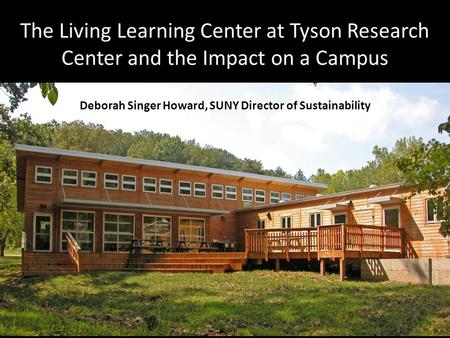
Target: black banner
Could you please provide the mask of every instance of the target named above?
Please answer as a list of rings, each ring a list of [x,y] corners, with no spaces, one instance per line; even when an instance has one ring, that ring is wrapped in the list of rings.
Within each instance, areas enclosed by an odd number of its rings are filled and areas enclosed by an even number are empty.
[[[410,3],[395,11],[380,2],[364,8],[354,4],[340,5],[320,4],[314,7],[294,7],[288,2],[272,3],[271,7],[257,2],[244,10],[240,5],[227,2],[213,9],[207,4],[192,6],[172,4],[162,9],[149,9],[141,3],[128,3],[120,7],[108,4],[96,9],[77,2],[71,4],[72,8],[56,8],[49,4],[12,10],[4,14],[0,23],[0,36],[3,47],[0,56],[0,81],[141,82],[441,82],[450,81],[450,66],[446,48],[450,31],[444,5],[433,5],[427,9],[415,7]]]

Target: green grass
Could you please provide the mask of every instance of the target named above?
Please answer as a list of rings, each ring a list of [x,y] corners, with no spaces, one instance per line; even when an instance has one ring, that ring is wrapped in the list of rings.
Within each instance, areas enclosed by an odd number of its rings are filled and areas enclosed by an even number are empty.
[[[450,331],[450,287],[406,285],[391,283],[374,283],[351,281],[339,282],[336,275],[321,276],[316,273],[259,271],[224,274],[185,274],[129,273],[115,272],[32,278],[21,279],[19,271],[19,258],[0,258],[0,335],[196,335],[369,335],[448,335]],[[153,316],[158,317],[158,324],[150,330],[146,324],[136,324],[129,320],[138,316],[144,319]]]

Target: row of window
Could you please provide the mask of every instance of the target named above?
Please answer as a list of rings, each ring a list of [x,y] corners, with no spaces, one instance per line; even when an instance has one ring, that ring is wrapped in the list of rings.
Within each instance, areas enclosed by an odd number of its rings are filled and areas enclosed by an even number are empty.
[[[396,207],[391,208],[387,208],[383,209],[383,225],[385,226],[400,227],[400,208]],[[309,227],[316,227],[322,225],[322,214],[319,212],[315,213],[309,213]],[[347,213],[337,213],[333,215],[334,223],[332,224],[343,224],[347,223]],[[292,216],[288,215],[286,216],[281,216],[280,223],[282,228],[292,228]],[[263,218],[257,221],[257,229],[264,229],[266,222]]]
[[[121,174],[121,186],[120,183],[120,175],[113,173],[104,173],[104,188],[116,190],[121,189],[127,191],[136,191],[137,181],[137,176]],[[173,194],[173,180],[162,178],[158,179],[153,177],[143,177],[142,186],[142,191],[148,193]],[[191,196],[203,198],[207,196],[207,183],[184,181],[178,181],[178,194],[181,196]],[[217,199],[237,200],[238,191],[236,186],[226,186],[218,184],[211,184],[211,197]],[[266,203],[266,191],[261,189],[243,188],[241,194],[243,202],[249,202]],[[36,166],[35,177],[35,182],[50,184],[52,183],[52,167]],[[66,186],[78,186],[79,182],[78,170],[74,169],[62,169],[62,184]],[[97,188],[97,172],[82,170],[80,177],[82,187],[86,187]],[[292,197],[290,192],[281,192],[270,191],[270,204],[279,203],[280,199],[286,201],[290,201]],[[304,194],[296,194],[294,199],[299,200],[305,198]]]
[[[437,204],[436,199],[431,198],[425,200],[426,208],[426,223],[435,223],[443,219],[443,208]],[[400,207],[383,208],[383,225],[385,226],[400,227]],[[322,226],[321,213],[310,213],[309,218],[309,226],[312,227]],[[337,213],[333,214],[334,224],[342,224],[347,223],[347,213]],[[291,228],[292,223],[291,216],[282,216],[280,222],[282,228]],[[265,228],[265,219],[257,220],[257,229]]]
[[[67,247],[66,235],[70,233],[78,243],[82,251],[89,252],[94,252],[95,230],[95,212],[62,210],[61,215],[61,250],[66,251]],[[103,252],[116,252],[129,251],[131,241],[134,237],[135,233],[135,217],[133,214],[111,213],[104,213],[103,226]],[[172,220],[171,216],[165,216],[143,215],[143,238],[147,240],[160,241],[165,245],[170,244],[172,235]],[[33,247],[35,251],[52,251],[52,214],[35,214],[34,219],[34,230]],[[195,218],[183,217],[179,218],[178,237],[179,241],[205,241],[205,218]]]

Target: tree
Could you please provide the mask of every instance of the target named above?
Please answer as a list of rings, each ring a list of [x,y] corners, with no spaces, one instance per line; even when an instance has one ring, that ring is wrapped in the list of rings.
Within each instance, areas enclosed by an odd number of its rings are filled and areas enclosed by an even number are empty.
[[[17,243],[17,240],[22,228],[22,216],[16,210],[16,193],[15,170],[15,160],[14,151],[11,145],[6,141],[0,139],[0,219],[0,256],[4,256],[5,247],[10,243]]]
[[[442,123],[438,126],[438,131],[439,133],[443,133],[443,131],[446,131],[449,135],[450,137],[450,116],[449,114],[447,121]]]
[[[404,176],[404,185],[412,188],[415,195],[424,191],[428,191],[434,197],[432,201],[434,208],[439,211],[441,225],[440,232],[444,237],[450,235],[450,211],[449,207],[450,191],[450,145],[432,139],[427,143],[415,148],[409,153],[399,158],[396,162],[398,167],[402,172]]]
[[[34,124],[28,114],[21,114],[19,118],[5,118],[2,114],[0,117],[0,138],[8,141],[12,145],[17,143],[41,146],[50,146],[53,132],[53,128],[51,124]],[[7,108],[0,106],[0,111]]]
[[[48,99],[53,106],[57,101],[58,97],[58,91],[54,83],[50,83],[46,82],[37,84],[38,83],[30,83],[26,82],[20,83],[6,83],[0,82],[0,90],[8,97],[10,104],[9,111],[8,109],[5,113],[13,112],[18,106],[22,102],[27,100],[25,96],[29,89],[34,87],[37,85],[40,87],[41,93],[43,97]]]
[[[294,179],[297,180],[302,181],[306,181],[308,180],[304,174],[303,170],[302,169],[298,169],[298,170],[294,176]]]

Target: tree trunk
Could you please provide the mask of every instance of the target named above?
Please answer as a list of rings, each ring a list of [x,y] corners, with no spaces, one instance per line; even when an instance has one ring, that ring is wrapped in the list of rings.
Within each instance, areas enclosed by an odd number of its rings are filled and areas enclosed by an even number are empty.
[[[9,231],[8,230],[4,236],[0,238],[0,257],[4,257],[5,250],[7,237],[9,233]]]

